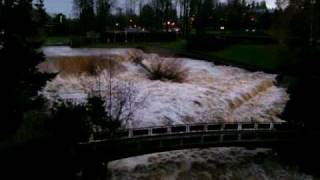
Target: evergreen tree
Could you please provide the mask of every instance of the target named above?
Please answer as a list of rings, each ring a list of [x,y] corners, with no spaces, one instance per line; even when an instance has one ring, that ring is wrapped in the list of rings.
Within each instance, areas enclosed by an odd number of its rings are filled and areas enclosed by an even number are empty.
[[[110,17],[111,3],[111,1],[109,0],[96,0],[96,9],[97,15],[98,31],[102,32],[106,30],[107,25],[110,25],[110,21],[108,21]]]
[[[204,2],[203,3],[198,6],[200,6],[198,14],[198,18],[197,18],[195,23],[196,25],[197,32],[200,33],[198,32],[204,33],[207,27],[208,27],[213,24],[212,23],[214,18],[214,13],[213,8],[214,10],[214,5],[213,0],[204,0]]]
[[[0,137],[3,138],[14,133],[16,129],[20,126],[23,121],[25,112],[39,105],[36,100],[37,93],[45,83],[49,76],[47,76],[38,72],[36,66],[45,59],[40,50],[42,43],[41,35],[42,29],[47,17],[44,9],[42,0],[36,1],[34,7],[32,0],[3,0],[0,4],[0,17],[1,21],[0,28],[0,59],[3,67],[5,67],[1,72],[3,88],[2,108],[3,112],[0,122]]]
[[[74,7],[73,6],[75,14],[78,17],[82,33],[84,34],[87,32],[95,30],[96,21],[95,20],[94,4],[94,0],[75,0],[73,1]]]
[[[155,12],[154,10],[150,5],[146,4],[148,5],[144,5],[141,10],[140,15],[140,21],[144,27],[148,29],[149,30],[153,30],[154,28],[155,23],[154,25]]]

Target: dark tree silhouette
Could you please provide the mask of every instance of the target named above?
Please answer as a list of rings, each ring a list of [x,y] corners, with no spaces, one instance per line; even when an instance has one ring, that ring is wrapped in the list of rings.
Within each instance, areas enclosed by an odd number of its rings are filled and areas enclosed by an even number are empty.
[[[110,25],[111,7],[111,0],[96,0],[96,6],[97,22],[98,28],[97,26],[99,32],[104,32],[106,29],[107,25]]]
[[[195,20],[195,26],[197,30],[198,33],[203,33],[207,30],[205,29],[211,25],[212,25],[213,19],[215,19],[214,14],[214,5],[212,0],[206,0],[202,3],[199,3],[198,13],[197,17],[198,16]]]
[[[35,66],[44,60],[44,55],[41,53],[40,48],[42,44],[41,35],[43,31],[42,27],[47,20],[47,16],[43,7],[43,1],[41,0],[35,2],[34,6],[32,0],[5,0],[0,2],[0,15],[1,19],[0,23],[0,59],[3,67],[5,67],[1,72],[2,82],[4,86],[3,91],[3,96],[2,100],[3,110],[2,116],[0,122],[0,137],[4,137],[13,134],[20,125],[24,118],[24,113],[38,105],[36,100],[37,92],[45,83],[49,76],[39,73]]]
[[[87,32],[95,30],[96,21],[95,20],[94,0],[74,0],[74,9],[76,17],[78,17],[80,24],[81,30],[83,34]]]
[[[141,10],[140,15],[140,21],[143,26],[149,30],[153,30],[155,25],[154,20],[155,16],[155,12],[153,8],[150,5],[146,4],[148,5],[144,5]]]

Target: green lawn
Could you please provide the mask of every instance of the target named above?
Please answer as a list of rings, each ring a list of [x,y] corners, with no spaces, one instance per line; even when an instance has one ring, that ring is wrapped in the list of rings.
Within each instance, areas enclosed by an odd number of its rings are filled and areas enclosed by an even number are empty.
[[[248,45],[240,44],[238,45],[234,45],[221,51],[204,53],[212,57],[216,57],[233,63],[237,63],[245,65],[248,65],[260,68],[272,70],[276,70],[278,69],[286,63],[288,63],[288,59],[286,49],[277,45]]]
[[[165,43],[159,43],[158,46],[164,48],[174,50],[184,50],[186,47],[186,42],[187,44],[186,40],[182,39],[178,39],[177,41]]]
[[[49,36],[51,37],[47,37],[45,41],[45,44],[65,44],[69,42],[70,38],[71,37],[65,36]]]
[[[229,63],[236,64],[253,67],[254,68],[264,70],[277,71],[285,65],[290,65],[290,62],[288,58],[289,52],[283,47],[274,44],[268,45],[245,44],[241,44],[233,45],[224,49],[220,51],[209,51],[189,50],[185,49],[186,45],[186,40],[179,40],[174,42],[162,44],[158,44],[162,48],[169,49],[177,53],[185,56],[189,56],[197,58],[210,59],[218,61],[224,63]]]

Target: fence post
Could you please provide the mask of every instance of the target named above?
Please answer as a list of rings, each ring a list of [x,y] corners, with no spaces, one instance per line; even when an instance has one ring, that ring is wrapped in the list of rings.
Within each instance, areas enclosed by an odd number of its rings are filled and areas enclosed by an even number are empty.
[[[219,136],[219,142],[223,142],[224,137],[223,136],[225,135],[221,134]]]
[[[225,124],[224,122],[221,126],[220,132],[221,131],[225,130]]]
[[[133,129],[129,129],[129,138],[132,138],[133,136]]]
[[[270,130],[272,130],[274,129],[274,123],[270,123],[270,128],[269,126]]]
[[[169,125],[167,128],[167,133],[170,134],[172,133],[171,128]]]
[[[208,132],[208,124],[205,124],[204,127],[204,132]]]
[[[186,133],[189,133],[190,131],[190,125],[186,125]]]

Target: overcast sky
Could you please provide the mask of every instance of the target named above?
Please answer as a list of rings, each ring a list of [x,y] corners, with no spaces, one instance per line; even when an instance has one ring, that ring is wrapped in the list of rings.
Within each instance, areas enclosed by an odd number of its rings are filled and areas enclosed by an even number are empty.
[[[72,1],[74,0],[44,0],[46,9],[50,13],[61,13],[65,14],[70,17],[71,15],[72,17]],[[267,4],[268,7],[271,8],[275,7],[275,3],[274,5],[275,0],[266,0]],[[126,0],[116,0],[117,4],[116,6],[121,6],[121,4]],[[258,1],[262,1],[260,0],[255,0]]]

